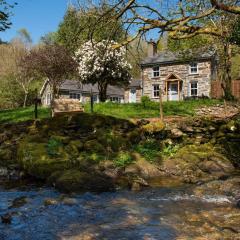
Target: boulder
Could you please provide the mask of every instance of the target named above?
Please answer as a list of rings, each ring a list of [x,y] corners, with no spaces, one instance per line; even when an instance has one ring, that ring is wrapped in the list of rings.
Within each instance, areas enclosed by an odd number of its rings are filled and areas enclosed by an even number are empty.
[[[136,161],[133,165],[131,165],[127,168],[126,168],[125,172],[128,173],[133,172],[131,173],[137,174],[143,178],[146,179],[157,177],[162,175],[161,171],[153,164],[152,164],[146,160],[137,153],[134,153],[133,156],[135,157]]]
[[[56,199],[48,198],[44,200],[44,205],[46,206],[57,205],[58,203],[58,201]]]
[[[171,138],[175,139],[176,138],[180,138],[184,136],[184,134],[181,130],[177,128],[173,128],[172,130],[171,128]]]
[[[61,191],[66,192],[79,192],[86,191],[101,192],[110,191],[114,190],[114,186],[111,178],[103,174],[96,172],[83,172],[78,170],[72,169],[68,169],[70,170],[56,172],[51,175],[48,180],[51,183],[57,188]]]

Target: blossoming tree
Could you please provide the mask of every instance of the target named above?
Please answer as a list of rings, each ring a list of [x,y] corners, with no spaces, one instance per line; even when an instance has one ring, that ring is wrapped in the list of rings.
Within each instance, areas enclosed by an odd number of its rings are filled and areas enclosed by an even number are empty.
[[[124,47],[116,49],[111,47],[117,43],[113,41],[102,40],[101,42],[89,41],[83,44],[79,50],[75,54],[75,58],[78,63],[78,70],[79,78],[82,83],[89,83],[98,85],[99,93],[99,98],[101,102],[105,101],[107,97],[107,89],[108,85],[124,86],[128,84],[131,78],[130,71],[132,66],[125,60],[126,52]]]

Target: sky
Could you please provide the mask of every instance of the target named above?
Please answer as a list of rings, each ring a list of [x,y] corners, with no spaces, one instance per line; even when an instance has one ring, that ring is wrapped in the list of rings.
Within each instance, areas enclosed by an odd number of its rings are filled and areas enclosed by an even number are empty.
[[[40,37],[49,32],[57,30],[58,25],[61,21],[67,8],[67,3],[68,5],[69,0],[14,0],[19,4],[14,7],[12,11],[14,15],[11,18],[12,24],[11,28],[4,32],[0,32],[0,39],[6,41],[10,40],[16,36],[18,30],[22,28],[26,28],[30,34],[35,44],[39,41]]]

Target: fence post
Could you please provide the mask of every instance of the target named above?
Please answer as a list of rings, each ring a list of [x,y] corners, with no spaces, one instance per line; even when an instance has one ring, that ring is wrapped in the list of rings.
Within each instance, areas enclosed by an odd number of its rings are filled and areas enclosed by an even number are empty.
[[[162,122],[163,120],[163,108],[162,95],[162,91],[160,87],[159,89],[159,102],[160,114],[160,118]]]
[[[92,88],[91,90],[90,97],[90,101],[91,113],[93,113],[93,97]]]
[[[34,116],[36,120],[38,117],[38,101],[39,101],[38,97],[38,93],[37,89],[35,89],[35,93],[36,95],[34,101]]]

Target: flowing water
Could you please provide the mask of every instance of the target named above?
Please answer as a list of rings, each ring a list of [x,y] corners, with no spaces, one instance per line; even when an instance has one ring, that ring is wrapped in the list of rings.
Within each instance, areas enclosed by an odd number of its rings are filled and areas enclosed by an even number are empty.
[[[106,193],[98,194],[86,193],[75,195],[68,195],[62,194],[51,188],[33,186],[25,188],[13,188],[7,189],[0,186],[0,216],[10,212],[12,216],[12,224],[6,224],[0,223],[0,240],[27,240],[80,239],[86,240],[95,239],[125,239],[142,240],[155,239],[159,240],[184,239],[240,239],[238,231],[229,227],[223,226],[224,221],[229,220],[239,215],[239,210],[232,206],[231,199],[224,196],[213,197],[211,196],[206,196],[199,198],[193,195],[190,186],[160,186],[156,184],[153,188],[139,192],[119,191],[112,193]],[[13,204],[15,198],[24,200],[22,204]],[[46,205],[46,199],[51,199],[53,205]]]

